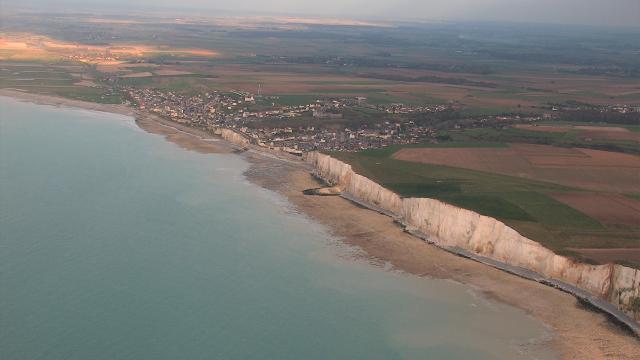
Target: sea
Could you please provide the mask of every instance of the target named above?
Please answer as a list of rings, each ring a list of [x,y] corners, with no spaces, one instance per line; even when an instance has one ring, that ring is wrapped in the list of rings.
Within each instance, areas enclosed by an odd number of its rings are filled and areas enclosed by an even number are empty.
[[[284,197],[249,182],[243,175],[250,165],[237,154],[202,154],[180,148],[161,137],[139,129],[131,117],[116,114],[35,104],[0,96],[0,360],[239,359],[555,359],[557,355],[547,344],[552,334],[544,324],[515,308],[487,299],[468,286],[450,281],[417,277],[363,260],[359,250],[345,245],[322,226],[296,211]]]

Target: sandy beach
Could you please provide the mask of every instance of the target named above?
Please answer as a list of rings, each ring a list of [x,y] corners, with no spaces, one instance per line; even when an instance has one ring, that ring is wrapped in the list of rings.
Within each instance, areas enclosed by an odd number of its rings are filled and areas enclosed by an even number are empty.
[[[324,225],[337,237],[346,243],[362,249],[373,265],[387,263],[397,270],[422,277],[448,279],[465,284],[488,297],[516,307],[547,324],[552,334],[551,339],[543,346],[553,346],[563,359],[640,359],[640,341],[612,322],[604,315],[586,308],[570,295],[535,282],[523,279],[482,264],[453,255],[406,233],[390,218],[354,204],[340,197],[304,196],[303,190],[322,186],[310,174],[306,165],[292,156],[284,156],[280,159],[272,154],[262,154],[258,151],[247,151],[242,154],[252,165],[245,173],[248,179],[258,185],[277,192],[286,197],[299,212]],[[1,89],[0,96],[7,96],[41,104],[75,107],[97,111],[111,112],[135,117],[138,125],[144,130],[161,135],[183,148],[204,153],[228,153],[237,151],[235,147],[203,131],[178,125],[153,115],[142,113],[123,105],[97,104]]]

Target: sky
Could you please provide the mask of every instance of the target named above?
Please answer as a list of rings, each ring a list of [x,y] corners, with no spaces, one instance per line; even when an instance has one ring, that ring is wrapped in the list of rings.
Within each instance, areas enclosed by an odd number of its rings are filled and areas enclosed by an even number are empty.
[[[497,21],[625,26],[640,26],[640,0],[0,0],[7,2],[18,2],[22,4],[46,5],[50,7],[69,7],[73,4],[108,6],[128,7],[133,5],[137,8],[146,7],[157,9],[168,7],[191,9],[221,10],[343,17],[348,18],[388,18],[392,20],[406,19],[423,20],[450,20]]]

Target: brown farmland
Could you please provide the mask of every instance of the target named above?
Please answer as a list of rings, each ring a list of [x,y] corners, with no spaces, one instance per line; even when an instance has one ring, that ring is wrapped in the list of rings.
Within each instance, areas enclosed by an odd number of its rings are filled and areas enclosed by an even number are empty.
[[[545,145],[519,144],[512,144],[504,148],[405,148],[392,155],[395,159],[429,164],[444,165],[545,181],[567,186],[597,191],[620,193],[640,193],[640,156],[595,150],[561,148]]]
[[[639,201],[615,194],[602,194],[579,192],[581,193],[559,193],[551,194],[555,199],[575,209],[580,211],[606,225],[619,225],[635,227],[640,227],[640,201]]]

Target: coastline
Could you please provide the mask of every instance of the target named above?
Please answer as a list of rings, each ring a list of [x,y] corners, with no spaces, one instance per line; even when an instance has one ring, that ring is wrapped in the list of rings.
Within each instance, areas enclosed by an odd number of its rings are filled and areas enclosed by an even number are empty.
[[[8,97],[19,100],[45,105],[60,107],[78,108],[86,110],[93,111],[112,113],[133,117],[137,125],[142,129],[148,132],[164,136],[167,140],[178,145],[184,149],[196,151],[202,153],[230,153],[235,150],[225,142],[217,137],[203,131],[171,122],[156,115],[141,111],[122,104],[103,104],[63,98],[47,95],[31,93],[8,89],[0,89],[0,96]]]
[[[562,359],[600,359],[609,357],[619,359],[640,357],[639,340],[610,321],[605,314],[593,310],[584,306],[572,295],[539,283],[513,275],[481,263],[452,254],[407,233],[389,217],[357,205],[339,196],[306,196],[301,191],[322,186],[308,171],[293,167],[281,166],[277,168],[262,159],[250,159],[253,167],[247,175],[252,182],[283,195],[301,212],[325,226],[336,236],[344,242],[362,249],[371,259],[371,263],[388,263],[394,269],[418,276],[430,278],[447,279],[462,283],[489,298],[518,308],[549,326],[553,335],[547,344],[557,350]]]
[[[320,186],[319,182],[313,178],[303,162],[255,150],[244,152],[243,156],[252,164],[245,175],[253,183],[281,194],[299,211],[325,226],[342,241],[360,248],[373,259],[391,264],[395,269],[419,276],[447,279],[463,283],[490,298],[517,307],[551,327],[554,337],[547,343],[556,349],[562,358],[599,359],[608,357],[621,359],[640,357],[640,347],[638,341],[610,322],[605,315],[584,308],[573,296],[532,281],[526,280],[482,264],[453,255],[404,232],[402,228],[388,217],[360,207],[340,197],[304,196],[302,190]],[[135,117],[137,125],[148,132],[163,135],[168,140],[184,148],[204,153],[228,153],[236,151],[236,147],[202,131],[173,123],[150,114],[142,113],[124,105],[99,104],[35,94],[4,90],[0,90],[0,96],[6,96],[40,104],[70,107],[121,114]]]

